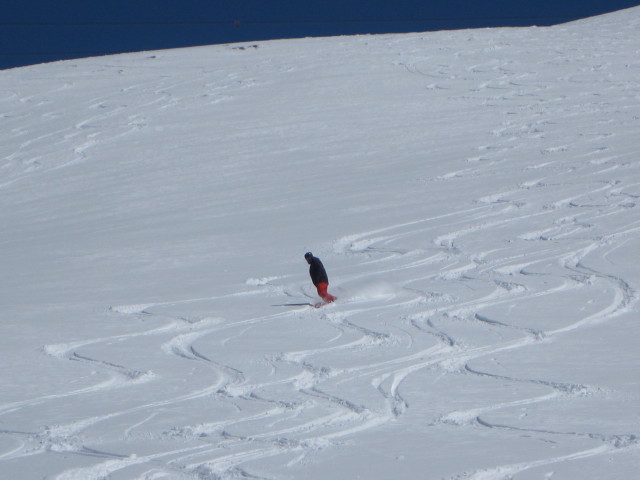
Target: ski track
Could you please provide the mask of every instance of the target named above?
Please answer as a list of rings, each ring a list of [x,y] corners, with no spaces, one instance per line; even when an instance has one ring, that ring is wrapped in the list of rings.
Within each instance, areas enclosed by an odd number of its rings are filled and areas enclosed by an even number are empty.
[[[456,213],[434,222],[424,221],[400,224],[337,240],[334,249],[342,255],[361,255],[365,266],[375,265],[383,274],[404,271],[404,288],[368,306],[360,306],[358,299],[316,310],[304,307],[262,316],[233,319],[191,316],[190,306],[204,304],[214,312],[219,298],[112,307],[113,314],[144,321],[150,328],[134,333],[42,347],[53,361],[71,360],[86,363],[110,376],[108,380],[96,385],[0,407],[2,415],[35,405],[136,386],[140,382],[163,382],[163,371],[148,371],[92,355],[94,349],[116,342],[153,341],[161,353],[188,369],[195,361],[214,371],[219,381],[205,388],[62,425],[49,426],[38,432],[2,432],[22,439],[22,446],[1,454],[4,460],[56,451],[88,455],[92,427],[124,416],[139,415],[140,420],[121,432],[124,437],[135,438],[159,409],[206,398],[233,406],[237,414],[212,422],[181,425],[148,435],[157,440],[187,442],[193,446],[138,456],[124,452],[101,453],[102,461],[88,467],[69,469],[52,478],[63,480],[101,478],[132,468],[203,478],[236,478],[252,462],[274,457],[293,458],[291,465],[303,462],[306,456],[331,448],[367,429],[375,429],[405,414],[412,402],[403,396],[402,385],[408,378],[425,369],[441,369],[445,375],[471,375],[493,381],[497,379],[547,386],[548,394],[459,411],[442,412],[432,423],[450,428],[482,428],[495,431],[518,428],[483,421],[483,415],[509,407],[531,405],[578,395],[598,395],[598,387],[504,376],[475,370],[470,361],[556,339],[596,323],[609,322],[635,305],[639,294],[621,277],[589,266],[591,257],[606,259],[638,229],[625,223],[618,232],[585,238],[582,250],[566,252],[561,240],[548,247],[549,240],[539,235],[513,234],[523,246],[538,241],[544,247],[522,256],[511,249],[496,248],[493,252],[476,251],[468,240],[483,229],[505,226],[511,231],[527,231],[532,218],[545,218],[561,227],[548,229],[557,238],[566,222],[557,222],[559,208],[572,208],[567,204],[540,212],[530,209],[505,210],[504,202],[497,202],[493,210],[482,207]],[[216,350],[205,346],[213,341],[222,348],[256,329],[267,329],[283,319],[326,322],[335,332],[323,347],[285,351],[270,356],[256,352],[256,361],[269,362],[269,373],[263,378],[248,377],[242,367],[218,362]],[[606,283],[612,296],[599,310],[558,328],[542,330],[491,318],[482,312],[488,308],[518,300],[537,300],[578,289],[597,288],[600,281]],[[603,444],[582,452],[460,474],[454,478],[505,479],[535,467],[638,448],[635,437],[617,448],[610,435],[588,434]],[[481,344],[448,331],[446,318],[500,333],[496,340]],[[446,292],[448,285],[458,281],[477,284],[475,292],[466,295],[464,301],[416,288],[427,280],[429,287]],[[415,260],[424,254],[409,247],[431,232],[432,248],[442,253],[427,262]],[[340,352],[359,357],[366,351],[376,356],[340,366],[325,363]],[[369,385],[372,395],[364,399],[350,397],[339,385]],[[593,224],[604,208],[598,206],[596,215],[581,214],[580,222]],[[545,273],[541,265],[555,264],[552,273]],[[544,436],[552,433],[527,430],[527,434]],[[277,278],[256,286],[263,289]],[[389,249],[404,253],[388,256]],[[384,263],[375,263],[375,257],[384,257]],[[543,289],[538,277],[547,278]],[[499,210],[500,220],[491,220]],[[581,229],[567,235],[582,235]],[[415,272],[413,280],[406,270]]]
[[[517,430],[538,438],[588,436],[597,446],[574,453],[462,472],[450,479],[496,480],[514,478],[518,473],[543,466],[640,449],[639,432],[612,434],[542,431],[489,421],[487,414],[508,408],[566,401],[577,396],[600,396],[599,386],[504,375],[473,368],[474,360],[558,341],[593,325],[606,324],[635,309],[639,296],[631,282],[619,275],[609,256],[639,235],[640,221],[631,217],[636,211],[638,183],[625,183],[640,167],[610,153],[602,157],[610,131],[590,129],[593,161],[567,154],[583,146],[577,139],[541,140],[559,113],[549,104],[539,107],[539,121],[524,125],[506,117],[502,126],[487,133],[487,144],[478,147],[479,156],[468,158],[469,166],[425,179],[425,183],[459,182],[465,179],[495,175],[502,169],[518,169],[509,160],[520,147],[513,140],[539,141],[540,163],[521,172],[523,181],[502,192],[479,195],[463,209],[428,218],[418,218],[333,240],[333,257],[359,261],[347,280],[357,283],[367,277],[389,278],[395,288],[378,292],[370,285],[347,292],[345,300],[318,310],[305,307],[224,318],[198,315],[203,309],[216,316],[230,299],[241,299],[245,291],[223,296],[110,307],[111,313],[138,325],[140,331],[42,346],[42,352],[53,362],[73,361],[98,372],[98,382],[79,388],[61,386],[59,392],[0,406],[1,425],[10,425],[10,416],[31,408],[53,408],[62,402],[89,402],[94,394],[114,397],[114,409],[26,433],[0,427],[0,433],[16,441],[0,453],[0,462],[55,452],[83,457],[83,467],[68,468],[49,477],[58,480],[105,479],[119,472],[140,478],[261,478],[249,473],[256,462],[278,456],[289,467],[399,419],[412,410],[412,399],[402,391],[405,383],[427,369],[448,377],[465,375],[487,383],[499,381],[538,386],[550,390],[544,394],[460,410],[440,411],[429,426],[453,429],[481,428],[490,436]],[[0,188],[47,168],[62,168],[74,162],[89,161],[88,151],[145,127],[145,120],[107,96],[91,100],[86,109],[97,113],[78,120],[72,128],[23,139],[23,132],[14,132],[12,139],[21,138],[5,161],[12,165]],[[512,61],[473,65],[462,72],[454,65],[440,65],[437,70],[419,61],[403,63],[408,75],[423,75],[438,90],[473,81],[465,97],[492,104],[539,96],[541,89],[533,73],[517,74]],[[587,291],[599,299],[590,312],[559,312],[556,327],[523,323],[515,316],[494,318],[490,309],[522,302],[543,304],[548,297]],[[304,348],[282,344],[283,351],[260,351],[239,353],[234,350],[248,335],[266,336],[281,324],[303,323],[315,339]],[[148,92],[144,108],[171,109],[183,101],[170,92],[192,88],[166,80],[127,87]],[[188,410],[191,402],[210,402],[211,418],[198,420],[185,413],[182,423],[169,426],[159,420],[164,410]],[[43,157],[23,157],[54,139],[73,154],[68,161],[49,166]],[[138,439],[151,442],[149,454],[101,451],[112,439],[133,443]],[[296,292],[295,286],[279,286],[276,276],[248,286],[269,305],[273,288]],[[121,365],[116,347],[140,352],[138,364]],[[121,394],[140,398],[134,408],[118,409],[116,398]],[[143,391],[163,382],[170,394],[154,400]],[[477,240],[490,230],[505,243],[488,246]],[[109,139],[96,126],[117,122]],[[100,425],[114,438],[100,438],[92,429]],[[46,103],[38,105],[30,115],[46,115]],[[571,74],[565,82],[579,82]]]

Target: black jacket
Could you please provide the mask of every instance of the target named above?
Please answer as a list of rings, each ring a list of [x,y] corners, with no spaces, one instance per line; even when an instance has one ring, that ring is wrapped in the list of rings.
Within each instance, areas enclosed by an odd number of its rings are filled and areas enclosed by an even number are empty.
[[[325,269],[320,259],[316,257],[312,257],[308,262],[310,266],[309,271],[310,276],[313,283],[316,286],[321,283],[328,283],[328,277]]]

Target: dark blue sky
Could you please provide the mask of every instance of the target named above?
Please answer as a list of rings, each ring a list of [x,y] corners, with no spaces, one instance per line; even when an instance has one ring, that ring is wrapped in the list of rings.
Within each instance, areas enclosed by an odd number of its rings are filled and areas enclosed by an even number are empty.
[[[211,44],[286,38],[371,33],[391,33],[499,26],[551,25],[639,5],[640,0],[399,0],[392,1],[370,0],[72,0],[2,0],[0,14],[0,69],[57,60],[115,53]]]

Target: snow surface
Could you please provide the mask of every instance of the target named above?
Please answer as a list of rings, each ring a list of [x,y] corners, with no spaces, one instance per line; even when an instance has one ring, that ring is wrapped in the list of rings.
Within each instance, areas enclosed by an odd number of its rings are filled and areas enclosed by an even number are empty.
[[[10,479],[449,479],[635,479],[640,463],[639,255],[640,251],[640,8],[550,28],[501,29],[279,41],[133,54],[58,63],[0,72],[0,239],[3,373],[0,382],[0,477]],[[281,304],[315,302],[303,255],[309,249],[323,259],[339,302],[319,309]]]

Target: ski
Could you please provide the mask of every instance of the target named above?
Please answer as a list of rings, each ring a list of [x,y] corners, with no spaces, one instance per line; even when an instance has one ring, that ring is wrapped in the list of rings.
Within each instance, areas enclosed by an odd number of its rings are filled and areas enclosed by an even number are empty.
[[[313,303],[307,302],[303,302],[301,303],[292,303],[274,304],[271,306],[277,307],[298,306],[310,306],[316,308],[320,308],[334,302],[321,302]]]
[[[305,303],[293,303],[275,304],[271,306],[315,306],[314,304],[307,302],[303,302]]]

